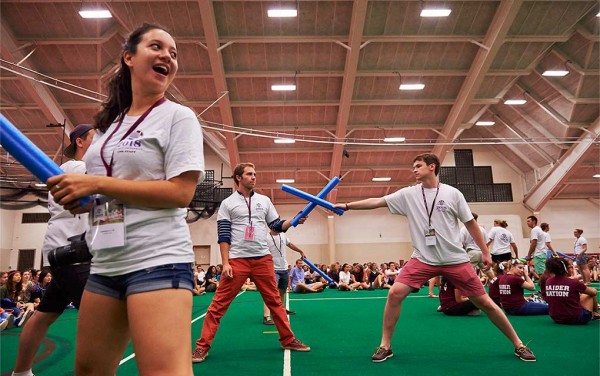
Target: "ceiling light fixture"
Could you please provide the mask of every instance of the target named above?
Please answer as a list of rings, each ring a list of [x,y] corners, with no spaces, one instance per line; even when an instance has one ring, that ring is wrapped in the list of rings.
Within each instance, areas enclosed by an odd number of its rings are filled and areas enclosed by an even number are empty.
[[[495,122],[493,121],[478,121],[474,124],[477,126],[491,126],[495,125]]]
[[[428,9],[422,9],[421,13],[420,14],[421,17],[448,17],[451,13],[451,9],[443,8],[430,8]]]
[[[297,10],[295,9],[269,9],[267,13],[268,17],[275,18],[288,18],[297,17]]]
[[[291,144],[296,142],[296,140],[295,139],[287,138],[275,138],[274,141],[274,143],[281,144]]]
[[[423,90],[425,86],[423,83],[416,82],[408,83],[403,83],[403,80],[401,74],[397,71],[393,72],[393,73],[397,74],[400,82],[399,90],[404,91],[408,91]]]
[[[112,16],[109,10],[100,8],[91,8],[87,9],[82,9],[78,12],[82,18],[87,19],[101,19],[112,18]]]
[[[543,76],[554,77],[562,77],[566,76],[569,72],[568,70],[547,70],[542,73]]]
[[[277,184],[278,183],[287,184],[295,183],[295,179],[289,179],[284,178],[280,179],[276,179]]]
[[[399,88],[399,90],[406,91],[410,91],[423,90],[425,86],[424,84],[420,83],[413,83],[409,84],[401,84]]]
[[[527,101],[524,99],[508,99],[504,101],[504,104],[509,105],[522,105],[526,103]]]
[[[374,182],[387,182],[391,181],[391,177],[373,177],[372,180]]]
[[[592,178],[600,178],[600,174],[596,174],[592,176],[594,177]]]
[[[296,85],[294,84],[273,84],[275,85],[271,85],[271,90],[274,91],[295,91],[296,89]]]
[[[386,137],[382,140],[385,142],[393,143],[398,142],[403,142],[407,139],[404,137]]]

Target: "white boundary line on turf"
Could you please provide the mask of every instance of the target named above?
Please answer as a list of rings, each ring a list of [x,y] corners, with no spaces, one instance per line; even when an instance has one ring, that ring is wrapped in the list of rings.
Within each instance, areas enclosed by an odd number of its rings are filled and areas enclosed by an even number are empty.
[[[134,358],[136,356],[135,353],[135,352],[124,358],[119,362],[119,366]],[[203,318],[208,313],[206,312],[204,313],[198,317],[192,320],[191,323],[192,324],[197,321]],[[245,292],[246,291],[240,291],[242,292],[238,293],[234,299],[236,298]]]
[[[287,349],[284,350],[283,369],[283,376],[291,376],[291,351]],[[287,297],[285,306],[286,310],[289,310],[289,304],[290,300],[289,296],[289,292],[286,291],[285,297],[286,296]],[[288,322],[289,320],[289,315],[287,315],[288,317]]]
[[[337,300],[372,300],[387,299],[387,296],[383,297],[359,297],[337,298],[318,298],[310,299],[312,298],[302,299],[289,299],[292,301],[316,301]],[[409,296],[406,298],[421,298],[438,299],[437,297],[435,298],[431,298],[427,296]]]
[[[309,301],[307,302],[313,301],[317,301],[340,300],[372,300],[387,299],[387,296],[383,297],[359,297],[337,298],[317,298],[311,299],[313,298],[299,299],[288,299],[289,301],[302,302]],[[420,296],[409,296],[405,297],[411,299],[416,298],[420,298],[439,299],[438,297]],[[533,295],[533,293],[525,293],[524,296],[528,296]]]

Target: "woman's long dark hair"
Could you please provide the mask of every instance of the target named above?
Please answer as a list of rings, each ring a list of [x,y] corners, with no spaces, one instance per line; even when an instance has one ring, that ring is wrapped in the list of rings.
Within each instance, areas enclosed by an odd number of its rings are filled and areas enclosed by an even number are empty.
[[[12,301],[16,303],[18,299],[18,295],[21,293],[22,289],[22,273],[18,270],[14,270],[10,272],[9,271],[7,285],[8,296]],[[21,279],[19,282],[15,283],[13,282],[13,278],[17,273],[21,275]]]
[[[568,271],[569,265],[567,261],[563,258],[551,258],[546,260],[546,271],[553,274],[557,276],[568,275]]]
[[[158,29],[168,32],[166,28],[156,24],[145,23],[130,34],[125,41],[121,55],[119,68],[112,76],[107,83],[108,98],[102,105],[101,110],[94,116],[94,127],[104,133],[114,121],[122,117],[127,109],[131,106],[132,100],[131,75],[129,68],[125,63],[123,55],[126,51],[134,55],[137,51],[137,47],[146,33],[151,30]]]
[[[38,284],[44,288],[48,287],[47,286],[46,284],[45,286],[43,282],[45,277],[49,274],[51,274],[51,271],[46,269],[44,270],[42,270],[40,276],[38,280]]]

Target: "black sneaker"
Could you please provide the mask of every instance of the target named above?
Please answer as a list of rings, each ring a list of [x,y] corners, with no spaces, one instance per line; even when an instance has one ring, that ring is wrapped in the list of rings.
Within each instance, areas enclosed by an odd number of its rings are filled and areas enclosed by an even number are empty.
[[[192,363],[198,363],[203,362],[206,358],[208,354],[208,352],[200,348],[196,348],[192,356]]]
[[[289,315],[296,315],[296,312],[295,311],[291,311],[286,309],[286,314]]]
[[[381,346],[376,349],[376,351],[372,356],[372,361],[375,362],[382,362],[388,359],[389,358],[393,357],[393,353],[391,347],[387,349]]]
[[[269,316],[267,316],[263,318],[263,324],[266,325],[275,325],[275,324],[271,317]]]
[[[528,362],[535,362],[536,358],[532,351],[527,347],[527,346],[523,345],[522,346],[516,349],[514,354],[522,360]]]

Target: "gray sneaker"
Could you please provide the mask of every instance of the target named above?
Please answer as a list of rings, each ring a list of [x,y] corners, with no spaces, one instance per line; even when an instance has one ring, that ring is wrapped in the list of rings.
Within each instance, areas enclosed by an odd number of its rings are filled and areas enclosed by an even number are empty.
[[[514,354],[522,360],[528,362],[534,362],[536,361],[536,357],[533,353],[527,346],[524,345],[516,349]]]
[[[375,362],[382,362],[388,359],[389,358],[393,357],[393,353],[391,347],[387,349],[381,346],[376,349],[376,351],[372,356],[372,361]]]
[[[192,356],[192,363],[198,363],[203,362],[206,358],[208,354],[208,351],[206,351],[200,348],[196,348]]]
[[[24,311],[26,312],[22,315],[18,324],[18,327],[21,327],[25,325],[27,321],[31,318],[34,313],[34,311]]]
[[[293,341],[286,345],[282,345],[282,348],[288,350],[302,352],[308,352],[312,349],[309,346],[303,343],[299,340],[296,337]]]
[[[6,319],[8,323],[6,329],[10,329],[14,327],[16,325],[14,324],[15,318],[13,314],[9,314]]]

